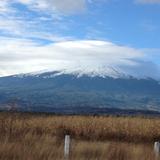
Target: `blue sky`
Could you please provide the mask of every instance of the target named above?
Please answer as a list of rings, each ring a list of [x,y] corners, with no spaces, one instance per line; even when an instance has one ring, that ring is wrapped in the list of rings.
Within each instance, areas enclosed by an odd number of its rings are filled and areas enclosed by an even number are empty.
[[[13,74],[33,72],[38,70],[57,69],[65,69],[78,68],[78,70],[83,70],[100,72],[104,72],[104,67],[111,66],[127,74],[133,74],[137,76],[154,77],[159,74],[160,58],[160,19],[160,0],[125,0],[123,1],[117,0],[51,0],[0,0],[0,57],[0,76],[4,76]],[[146,67],[150,68],[148,72],[144,71]],[[77,56],[76,54],[77,50],[81,51]],[[24,59],[28,60],[25,65]],[[102,71],[96,68],[103,68]],[[69,42],[70,50],[67,46]],[[75,67],[78,62],[80,64]],[[91,67],[95,64],[95,68]],[[74,57],[72,58],[68,59],[68,57]],[[95,62],[97,58],[99,61]],[[155,73],[153,74],[153,69]]]

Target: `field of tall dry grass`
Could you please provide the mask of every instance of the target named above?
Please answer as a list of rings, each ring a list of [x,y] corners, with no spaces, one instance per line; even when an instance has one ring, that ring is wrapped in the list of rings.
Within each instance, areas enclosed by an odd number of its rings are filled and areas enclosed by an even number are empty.
[[[3,160],[64,160],[63,154],[64,138],[64,134],[70,134],[72,139],[71,146],[70,160],[155,160],[153,149],[153,145],[154,141],[160,140],[160,119],[158,118],[127,117],[115,117],[93,116],[61,116],[37,114],[13,113],[0,113],[0,159]]]

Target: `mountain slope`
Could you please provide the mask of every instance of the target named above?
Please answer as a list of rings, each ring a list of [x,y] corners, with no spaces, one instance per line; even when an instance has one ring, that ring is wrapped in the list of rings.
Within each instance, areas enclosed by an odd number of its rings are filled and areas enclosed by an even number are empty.
[[[154,111],[160,111],[160,85],[158,81],[151,79],[137,79],[132,77],[124,78],[118,78],[95,76],[83,75],[79,76],[72,74],[68,74],[56,72],[48,72],[44,73],[36,74],[32,75],[32,74],[4,77],[0,78],[0,102],[1,106],[6,106],[11,104],[16,103],[20,110],[39,111],[58,112],[56,111],[62,112],[66,111],[75,112],[79,110],[84,111],[94,110],[96,112],[95,108],[103,109],[107,108],[118,109],[124,109]]]

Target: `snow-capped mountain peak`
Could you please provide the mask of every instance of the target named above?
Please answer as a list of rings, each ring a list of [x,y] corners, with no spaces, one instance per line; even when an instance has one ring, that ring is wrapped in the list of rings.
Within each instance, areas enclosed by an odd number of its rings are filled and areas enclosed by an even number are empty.
[[[43,70],[29,73],[25,73],[16,75],[13,76],[16,77],[22,78],[30,76],[37,77],[48,78],[52,78],[60,75],[67,74],[73,75],[77,77],[78,78],[83,76],[94,77],[101,77],[106,78],[104,77],[121,78],[127,78],[131,76],[132,75],[127,75],[127,74],[122,72],[120,69],[113,67],[102,67],[104,68],[100,67],[102,68],[97,68],[96,70],[92,70],[82,69],[84,70],[77,68],[78,69],[66,70],[68,69],[64,70]]]

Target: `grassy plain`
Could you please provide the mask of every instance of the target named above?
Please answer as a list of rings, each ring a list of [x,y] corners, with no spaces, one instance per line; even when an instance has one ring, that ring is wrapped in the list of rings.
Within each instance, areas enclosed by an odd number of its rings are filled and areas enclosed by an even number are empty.
[[[70,160],[155,160],[153,149],[153,145],[154,141],[160,140],[160,118],[127,117],[83,116],[61,116],[38,114],[16,113],[0,113],[0,159],[3,160],[64,160],[63,154],[64,138],[64,134],[70,134],[72,139],[71,146]]]

